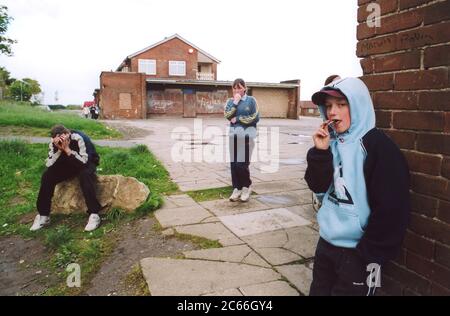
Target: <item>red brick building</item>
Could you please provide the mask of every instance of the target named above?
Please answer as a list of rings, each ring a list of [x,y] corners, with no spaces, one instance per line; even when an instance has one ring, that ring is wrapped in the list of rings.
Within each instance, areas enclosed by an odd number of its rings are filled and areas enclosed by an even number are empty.
[[[320,113],[317,105],[316,105],[311,101],[300,101],[300,111],[299,115],[302,116],[320,116]]]
[[[145,119],[157,115],[173,115],[187,117],[195,117],[203,115],[223,115],[223,108],[228,98],[232,96],[231,87],[232,82],[226,81],[217,81],[217,67],[219,60],[186,40],[176,34],[126,57],[115,72],[102,72],[100,76],[100,89],[97,94],[103,117],[108,119],[123,118]],[[299,104],[300,86],[300,80],[294,80],[280,83],[267,83],[247,82],[249,94],[254,96],[257,100],[262,117],[298,118],[301,112]]]

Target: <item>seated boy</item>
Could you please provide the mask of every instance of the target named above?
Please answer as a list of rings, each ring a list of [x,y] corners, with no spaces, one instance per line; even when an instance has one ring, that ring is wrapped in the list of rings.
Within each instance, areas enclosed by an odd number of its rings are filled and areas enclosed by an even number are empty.
[[[69,130],[62,125],[57,125],[52,128],[51,133],[52,140],[49,145],[49,153],[46,162],[46,169],[41,178],[41,184],[37,201],[37,207],[38,213],[30,230],[35,231],[40,229],[50,223],[50,219],[51,201],[55,190],[56,184],[74,177],[78,177],[85,201],[88,208],[89,219],[84,231],[91,231],[96,229],[100,224],[100,218],[98,214],[101,208],[95,193],[96,167],[99,163],[99,157],[91,140],[82,132]]]

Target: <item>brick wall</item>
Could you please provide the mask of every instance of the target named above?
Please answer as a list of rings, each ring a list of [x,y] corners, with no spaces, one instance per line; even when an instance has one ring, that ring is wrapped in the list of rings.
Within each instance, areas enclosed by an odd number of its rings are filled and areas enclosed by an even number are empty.
[[[146,118],[146,89],[145,74],[137,73],[105,72],[102,72],[100,78],[100,98],[101,117],[108,119],[124,118],[131,119],[137,119]],[[129,96],[129,100],[125,98]]]
[[[361,64],[364,74],[362,78],[371,91],[377,117],[377,126],[382,129],[398,144],[408,161],[411,174],[411,186],[412,216],[401,254],[384,268],[382,280],[381,294],[414,295],[450,295],[450,110],[449,66],[450,62],[450,0],[382,0],[376,1],[358,0],[357,56],[361,58]],[[365,21],[370,12],[365,9],[371,3],[378,3],[381,9],[381,25],[377,27],[369,27]]]

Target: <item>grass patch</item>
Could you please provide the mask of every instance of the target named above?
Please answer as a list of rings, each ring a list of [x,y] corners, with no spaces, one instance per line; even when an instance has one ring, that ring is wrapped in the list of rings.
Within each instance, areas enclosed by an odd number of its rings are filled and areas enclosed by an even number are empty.
[[[187,234],[182,234],[175,231],[174,236],[175,237],[180,240],[189,241],[200,247],[202,249],[221,248],[223,247],[221,243],[220,242],[216,240],[212,240],[205,238],[197,236],[195,236]]]
[[[84,132],[91,137],[95,139],[116,139],[122,137],[121,133],[105,125],[98,121],[83,118],[75,113],[63,113],[56,111],[50,112],[25,102],[4,101],[0,101],[0,133],[11,135],[24,135],[48,137],[51,127],[57,124],[62,124],[71,129],[80,130]]]
[[[229,197],[232,193],[233,189],[230,185],[226,187],[209,189],[204,190],[192,191],[187,192],[187,194],[197,202],[201,202],[220,199],[225,199]]]
[[[130,214],[118,209],[113,210],[104,217],[102,224],[98,229],[89,233],[83,231],[87,221],[87,214],[73,214],[69,215],[55,214],[51,216],[52,223],[49,227],[35,232],[29,230],[31,223],[20,222],[24,216],[32,218],[36,211],[35,205],[40,184],[40,178],[45,168],[44,161],[47,155],[48,144],[29,144],[19,141],[0,141],[0,198],[0,236],[19,235],[24,238],[39,238],[48,247],[49,260],[42,264],[57,275],[60,282],[55,286],[46,290],[44,295],[73,295],[82,294],[89,281],[99,268],[104,259],[111,253],[114,248],[118,226],[145,215],[158,208],[162,205],[162,195],[178,191],[176,184],[171,181],[168,173],[162,165],[145,146],[137,146],[130,149],[122,148],[96,147],[101,159],[97,174],[118,174],[134,177],[149,186],[151,194],[145,203],[135,212]],[[69,273],[64,270],[68,264],[74,262],[80,264],[82,272],[82,288],[68,288],[65,282]],[[21,201],[15,204],[11,201]]]
[[[57,227],[53,230],[50,230],[47,235],[46,237],[45,244],[51,248],[56,249],[62,246],[72,240],[73,237],[72,237],[70,229],[66,226],[62,225],[62,226]]]
[[[234,189],[230,186],[226,186],[228,187],[216,188],[202,190],[192,191],[185,192],[187,194],[197,202],[201,202],[222,199],[228,199],[231,194],[232,194],[233,190]],[[256,193],[252,191],[251,195],[257,195]]]
[[[131,272],[126,276],[125,280],[125,284],[126,284],[128,288],[133,288],[135,292],[134,295],[137,296],[151,296],[151,294],[148,287],[145,279],[143,275],[143,273],[139,264],[138,264],[133,267],[133,268]]]

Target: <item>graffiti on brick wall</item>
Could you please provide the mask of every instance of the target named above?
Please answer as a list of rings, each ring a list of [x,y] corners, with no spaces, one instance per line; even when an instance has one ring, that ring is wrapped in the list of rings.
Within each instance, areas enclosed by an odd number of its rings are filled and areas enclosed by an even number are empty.
[[[427,34],[422,34],[418,32],[414,32],[414,33],[405,34],[401,35],[400,40],[401,44],[404,44],[405,42],[412,45],[416,43],[417,42],[423,41],[426,42],[432,42],[434,39],[431,35]]]
[[[392,43],[392,39],[390,38],[381,38],[383,39],[378,39],[373,41],[365,42],[362,43],[362,50],[364,51],[368,51],[374,49],[381,48],[387,45],[391,45]]]
[[[218,91],[214,92],[196,92],[197,102],[197,113],[206,113],[210,114],[215,113],[222,113],[228,98],[228,94],[227,91]]]
[[[182,111],[182,95],[181,90],[169,89],[163,91],[149,91],[148,94],[147,104],[149,113],[177,113]]]
[[[174,102],[170,100],[151,100],[150,103],[150,107],[154,109],[155,110],[162,110],[166,111],[169,110],[174,106]]]

